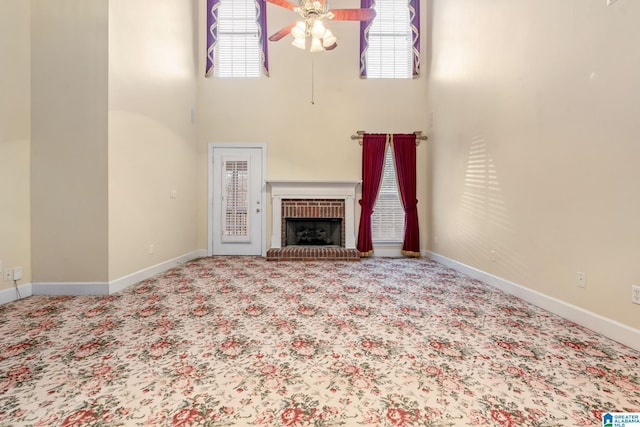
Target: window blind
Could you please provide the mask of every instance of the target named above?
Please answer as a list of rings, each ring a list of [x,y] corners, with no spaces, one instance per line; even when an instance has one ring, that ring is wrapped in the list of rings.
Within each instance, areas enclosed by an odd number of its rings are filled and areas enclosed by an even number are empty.
[[[371,219],[372,227],[372,238],[374,242],[402,242],[404,237],[404,221],[405,215],[399,195],[395,165],[392,153],[393,150],[389,147],[386,152],[383,174],[379,192],[374,208],[374,212]]]
[[[376,16],[371,25],[368,35],[368,46],[366,54],[367,68],[367,78],[412,78],[412,36],[408,0],[376,0],[374,7],[376,11]]]
[[[225,161],[224,168],[223,182],[225,196],[224,199],[225,209],[223,240],[227,236],[248,236],[248,161]]]
[[[218,16],[218,37],[216,47],[214,74],[219,77],[260,77],[260,57],[261,51],[259,43],[258,28],[256,20],[256,8],[253,0],[221,0]]]

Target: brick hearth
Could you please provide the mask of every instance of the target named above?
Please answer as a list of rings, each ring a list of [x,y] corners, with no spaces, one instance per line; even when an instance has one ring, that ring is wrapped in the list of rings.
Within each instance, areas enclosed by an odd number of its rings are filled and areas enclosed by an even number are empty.
[[[267,251],[267,259],[275,261],[311,261],[322,260],[345,261],[359,261],[360,257],[357,249],[350,249],[338,247],[308,246],[289,246],[282,248],[272,248]]]

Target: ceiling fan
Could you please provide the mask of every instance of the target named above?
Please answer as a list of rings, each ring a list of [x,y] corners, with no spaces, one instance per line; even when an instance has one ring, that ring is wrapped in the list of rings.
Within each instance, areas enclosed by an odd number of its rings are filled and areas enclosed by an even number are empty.
[[[374,19],[376,15],[375,10],[366,8],[354,9],[329,9],[326,0],[300,0],[297,6],[286,0],[267,0],[268,2],[297,12],[302,18],[302,20],[292,23],[278,31],[269,37],[269,41],[278,41],[290,33],[294,38],[293,45],[301,49],[306,49],[306,41],[307,37],[311,37],[311,44],[310,51],[315,52],[334,49],[337,45],[335,36],[323,25],[323,19],[349,21],[370,21]]]

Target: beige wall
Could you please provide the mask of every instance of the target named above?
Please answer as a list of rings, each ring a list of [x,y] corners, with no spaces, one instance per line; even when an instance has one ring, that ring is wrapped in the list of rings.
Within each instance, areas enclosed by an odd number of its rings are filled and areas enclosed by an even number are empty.
[[[29,160],[30,126],[30,1],[22,0],[3,0],[0,4],[0,79],[0,156],[0,259],[4,268],[23,266],[23,280],[18,284],[29,283],[31,275],[30,246]],[[13,286],[13,281],[4,282],[0,277],[0,290]]]
[[[204,2],[185,4],[176,0],[149,9],[123,0],[4,0],[0,5],[0,89],[0,257],[5,267],[24,266],[25,281],[52,282],[109,281],[207,245],[207,142],[265,142],[268,147],[268,179],[360,179],[360,146],[348,137],[358,129],[379,132],[428,131],[431,140],[418,148],[418,193],[423,248],[639,329],[640,307],[630,303],[630,285],[640,283],[640,236],[638,182],[640,87],[635,80],[640,73],[639,26],[640,4],[630,0],[620,0],[607,8],[605,0],[568,0],[564,2],[435,0],[423,3],[423,29],[429,16],[429,31],[423,32],[423,75],[414,81],[360,80],[357,74],[357,23],[330,23],[340,43],[336,51],[313,55],[294,49],[287,40],[270,44],[271,77],[252,80],[204,78],[204,30],[194,34],[194,18],[204,27]],[[269,5],[269,24],[272,30],[288,23],[296,15]],[[190,124],[190,107],[198,102],[198,124]],[[586,288],[576,287],[577,271],[586,272]],[[0,281],[0,291],[12,284]]]
[[[32,87],[31,168],[32,258],[34,282],[101,282],[107,280],[107,43],[108,0],[32,0],[32,50]]]
[[[197,250],[197,192],[196,169],[197,159],[196,124],[191,122],[191,107],[195,108],[197,91],[195,46],[196,40],[194,30],[197,26],[197,7],[195,1],[171,0],[158,2],[133,2],[126,0],[110,0],[109,5],[109,279],[113,280],[156,264]],[[169,197],[173,190],[176,194],[175,198]]]
[[[635,328],[640,328],[640,306],[630,303],[631,285],[640,284],[640,200],[639,136],[640,86],[637,79],[640,74],[640,25],[640,2],[621,0],[608,7],[604,0],[571,0],[556,2],[498,0],[480,2],[473,0],[433,0],[433,65],[430,76],[429,109],[434,112],[435,125],[432,131],[433,215],[430,248],[435,252]],[[586,272],[586,288],[576,287],[576,272]],[[491,262],[491,251],[496,251],[496,262]]]
[[[267,179],[306,180],[359,180],[361,176],[361,147],[349,137],[358,130],[373,132],[409,132],[427,129],[426,79],[425,70],[419,79],[399,80],[364,80],[359,78],[359,24],[355,22],[331,22],[329,26],[338,39],[338,46],[334,51],[311,54],[293,47],[289,36],[278,42],[269,42],[270,78],[234,79],[204,78],[204,54],[200,55],[199,114],[200,170],[199,181],[202,185],[199,197],[199,246],[207,248],[207,176],[206,145],[213,142],[242,142],[267,143]],[[427,181],[427,162],[428,144],[423,142],[418,149],[418,192],[422,247],[426,248],[426,226],[428,206]],[[271,34],[296,19],[296,14],[273,5],[268,5],[268,22]],[[346,0],[339,7],[359,7],[359,2]],[[201,25],[204,25],[205,11],[201,5]],[[201,45],[204,46],[205,31],[201,31]],[[423,35],[423,47],[427,38]]]

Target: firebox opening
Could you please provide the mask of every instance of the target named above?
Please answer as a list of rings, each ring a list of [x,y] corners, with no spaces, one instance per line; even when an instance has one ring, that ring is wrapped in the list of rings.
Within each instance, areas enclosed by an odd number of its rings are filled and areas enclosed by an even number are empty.
[[[341,246],[342,232],[342,218],[286,218],[286,246],[298,245],[305,246],[323,246],[330,245]]]

